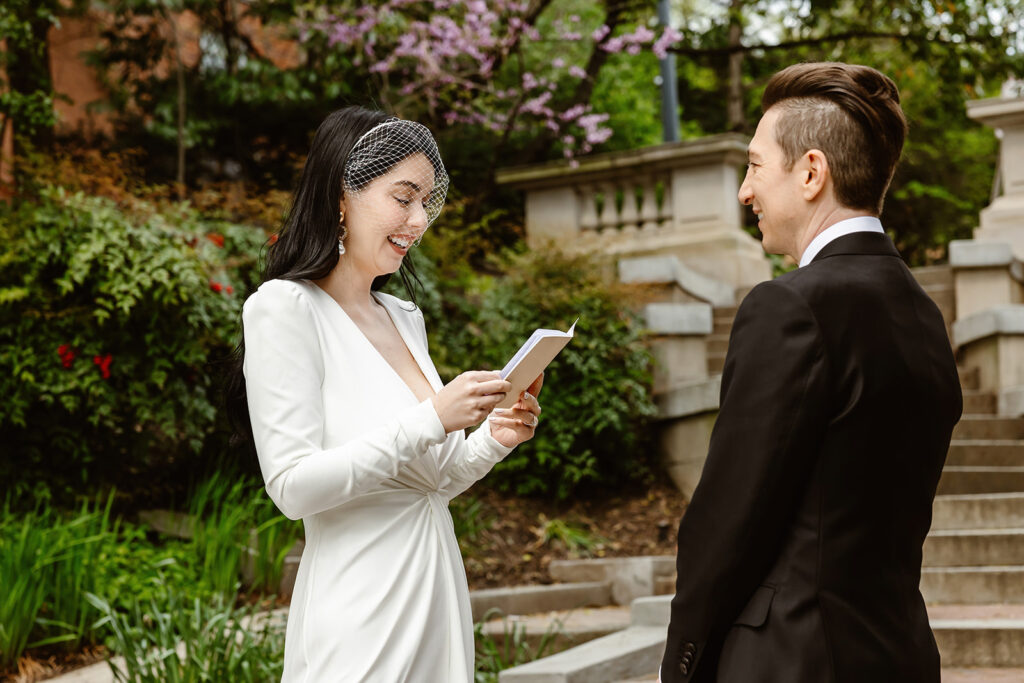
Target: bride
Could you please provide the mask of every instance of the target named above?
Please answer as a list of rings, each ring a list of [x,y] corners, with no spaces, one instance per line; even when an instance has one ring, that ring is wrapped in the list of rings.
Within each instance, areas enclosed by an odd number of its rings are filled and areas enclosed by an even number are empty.
[[[415,305],[377,291],[398,270],[409,290],[407,254],[441,210],[449,182],[434,140],[426,127],[356,106],[332,113],[318,128],[283,230],[269,248],[263,284],[244,303],[241,377],[235,376],[236,412],[251,433],[269,496],[288,518],[304,520],[306,542],[288,617],[283,682],[344,681],[470,683],[473,679],[473,633],[467,582],[447,503],[474,483],[519,444],[533,436],[541,410],[536,397],[544,380],[540,376],[510,410],[494,409],[511,386],[495,372],[466,372],[444,386],[429,356],[423,316]],[[466,438],[464,428],[487,422]]]

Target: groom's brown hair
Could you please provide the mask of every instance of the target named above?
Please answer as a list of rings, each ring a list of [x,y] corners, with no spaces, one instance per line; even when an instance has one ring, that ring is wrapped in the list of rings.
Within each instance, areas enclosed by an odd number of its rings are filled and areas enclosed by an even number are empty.
[[[817,149],[825,154],[833,180],[834,192],[839,203],[849,208],[881,213],[884,196],[892,178],[907,132],[907,122],[899,103],[899,90],[890,78],[871,67],[832,62],[795,64],[775,74],[768,83],[762,99],[763,112],[777,106],[781,110],[775,126],[776,140],[784,152],[787,171],[809,149]]]

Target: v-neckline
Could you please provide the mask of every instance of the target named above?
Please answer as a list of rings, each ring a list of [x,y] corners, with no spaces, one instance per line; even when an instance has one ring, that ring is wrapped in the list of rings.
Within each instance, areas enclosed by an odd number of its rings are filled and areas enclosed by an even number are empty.
[[[396,369],[372,342],[358,324],[335,298],[318,284],[310,279],[309,283],[324,295],[329,298],[332,303],[344,316],[367,345],[388,368],[416,401],[421,402],[414,390]],[[438,390],[430,378],[419,352],[418,345],[411,344],[398,320],[393,316],[389,306],[371,290],[371,296],[384,310],[407,350],[433,394],[436,395]]]

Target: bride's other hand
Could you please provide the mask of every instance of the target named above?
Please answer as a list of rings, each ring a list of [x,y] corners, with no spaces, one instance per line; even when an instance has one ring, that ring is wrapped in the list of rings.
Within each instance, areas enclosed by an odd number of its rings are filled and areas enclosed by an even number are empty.
[[[450,433],[480,423],[506,395],[511,389],[511,384],[500,377],[500,373],[496,371],[469,371],[461,374],[446,385],[431,400],[446,432]]]
[[[544,376],[543,372],[520,396],[519,400],[509,409],[499,409],[494,411],[488,419],[492,437],[506,447],[514,447],[532,438],[535,433],[541,412],[541,408],[537,398],[542,388]]]

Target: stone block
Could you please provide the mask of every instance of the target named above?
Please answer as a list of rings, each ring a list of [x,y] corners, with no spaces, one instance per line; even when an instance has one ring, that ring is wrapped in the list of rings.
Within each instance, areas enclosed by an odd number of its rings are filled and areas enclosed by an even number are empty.
[[[654,595],[656,580],[660,577],[672,575],[675,571],[675,558],[671,556],[639,556],[624,558],[600,558],[584,560],[555,560],[549,565],[549,572],[554,579],[564,581],[607,581],[611,587],[611,598],[614,603],[620,605],[630,605],[636,598]]]
[[[631,622],[633,626],[643,626],[667,628],[670,620],[672,595],[658,595],[646,597],[635,599],[631,606]]]
[[[711,334],[713,329],[712,314],[712,306],[704,303],[650,303],[644,307],[643,312],[647,329],[652,333],[658,335],[703,336]]]
[[[712,432],[717,416],[716,411],[695,414],[676,418],[660,425],[658,435],[660,452],[663,465],[678,490],[689,499],[696,487],[702,473],[707,454]]]
[[[659,255],[619,259],[619,280],[625,283],[673,283],[680,289],[702,301],[718,306],[727,306],[734,305],[736,301],[734,288],[730,284],[705,275],[682,264],[677,256],[667,255]]]
[[[532,585],[505,587],[472,591],[470,595],[472,613],[474,621],[481,621],[490,610],[497,609],[504,615],[523,615],[560,610],[567,610],[582,607],[604,606],[611,604],[611,586],[607,580],[599,579],[592,581],[567,583],[548,585]]]
[[[526,220],[529,227],[528,237],[530,245],[535,248],[551,241],[562,243],[572,240],[578,229],[579,200],[572,186],[565,186],[546,189],[536,189],[526,194]]]
[[[680,385],[707,378],[707,354],[705,338],[692,336],[648,337],[646,342],[654,360],[652,390],[655,395],[663,394]]]

